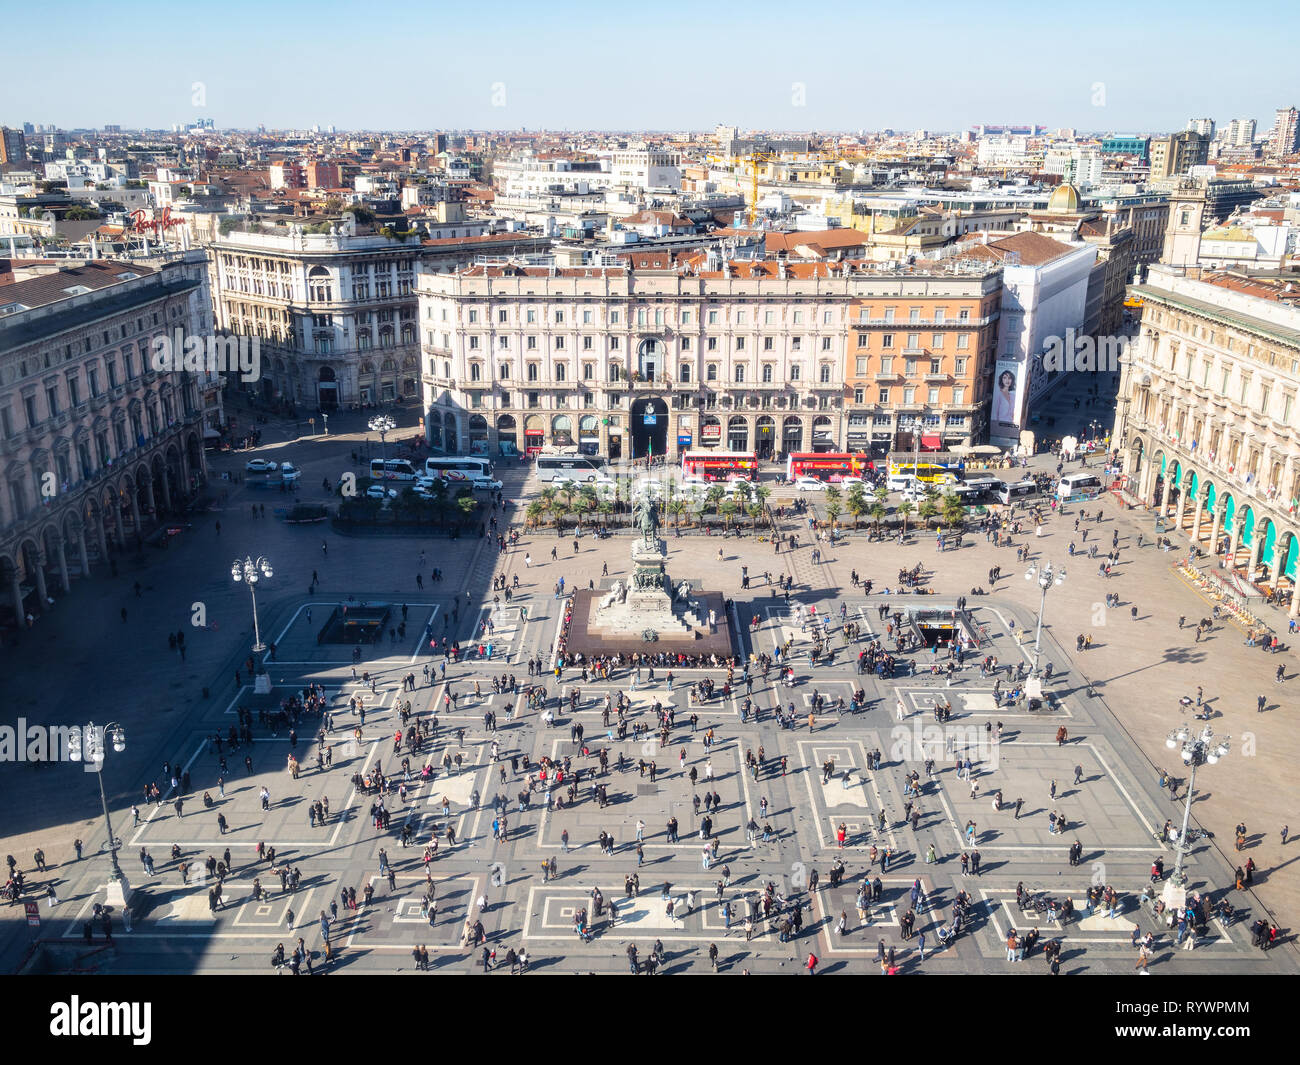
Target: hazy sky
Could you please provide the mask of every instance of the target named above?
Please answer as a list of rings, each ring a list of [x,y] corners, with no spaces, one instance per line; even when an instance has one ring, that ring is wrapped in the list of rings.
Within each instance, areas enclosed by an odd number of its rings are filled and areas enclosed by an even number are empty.
[[[1068,3],[995,2],[726,2],[497,2],[453,5],[397,0],[372,6],[334,0],[223,0],[195,6],[139,0],[89,5],[58,0],[22,5],[3,0],[8,47],[0,87],[0,123],[40,122],[72,127],[165,127],[203,117],[222,127],[336,127],[379,129],[710,129],[716,123],[785,130],[960,129],[976,123],[1035,123],[1107,131],[1182,129],[1189,117],[1255,117],[1266,130],[1275,108],[1300,102],[1295,45],[1300,39],[1300,3],[1269,0],[1236,6],[1202,0]]]

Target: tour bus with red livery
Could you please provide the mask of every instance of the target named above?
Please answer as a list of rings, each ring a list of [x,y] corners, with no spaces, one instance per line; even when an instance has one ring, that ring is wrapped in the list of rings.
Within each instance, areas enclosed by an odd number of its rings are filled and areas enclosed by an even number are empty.
[[[724,481],[738,479],[754,480],[757,478],[758,464],[755,452],[696,451],[684,453],[682,460],[682,467],[685,474],[699,476],[709,480]]]
[[[865,473],[874,470],[874,465],[864,453],[846,453],[822,452],[818,453],[793,453],[788,456],[786,479],[791,482],[800,477],[812,477],[833,483],[839,482],[847,477],[863,477]]]

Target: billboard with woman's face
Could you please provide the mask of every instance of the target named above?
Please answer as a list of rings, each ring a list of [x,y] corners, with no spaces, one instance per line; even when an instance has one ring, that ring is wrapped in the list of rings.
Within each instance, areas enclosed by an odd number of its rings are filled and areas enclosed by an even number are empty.
[[[1017,434],[1023,423],[1024,381],[1025,363],[1010,360],[996,362],[991,417],[991,432],[1001,436]]]

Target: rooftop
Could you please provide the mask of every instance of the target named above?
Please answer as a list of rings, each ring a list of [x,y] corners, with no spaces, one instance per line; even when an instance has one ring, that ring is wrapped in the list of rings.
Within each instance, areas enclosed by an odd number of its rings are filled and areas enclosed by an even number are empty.
[[[97,260],[74,267],[59,267],[60,260],[0,260],[0,307],[18,303],[25,310],[50,304],[84,293],[80,290],[98,290],[155,272],[152,268],[137,264]],[[38,276],[23,276],[35,270],[41,271]]]

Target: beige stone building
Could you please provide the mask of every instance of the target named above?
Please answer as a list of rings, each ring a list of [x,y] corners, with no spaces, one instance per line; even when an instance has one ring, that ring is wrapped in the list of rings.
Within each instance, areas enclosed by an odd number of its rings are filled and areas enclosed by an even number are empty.
[[[668,259],[658,269],[617,266],[567,268],[546,262],[486,262],[448,274],[422,273],[418,282],[426,419],[431,447],[451,453],[513,454],[554,446],[621,459],[705,449],[758,453],[859,449],[889,450],[902,427],[958,442],[970,438],[985,394],[987,365],[1002,273],[997,265],[956,260],[910,267],[854,261],[724,260],[715,252]],[[899,350],[893,391],[881,387],[878,367],[866,368],[875,333],[888,334]],[[876,329],[874,307],[888,305],[898,319],[897,329]],[[921,337],[910,351],[909,329]]]
[[[1153,266],[1146,282],[1131,289],[1144,299],[1139,340],[1124,360],[1114,438],[1123,449],[1128,488],[1144,503],[1173,519],[1174,527],[1223,563],[1219,571],[1247,596],[1273,596],[1293,617],[1300,617],[1300,597],[1295,596],[1300,529],[1300,292],[1284,279]]]
[[[215,373],[154,368],[154,337],[205,336],[212,332],[205,256],[194,252],[159,266],[99,260],[72,267],[57,263],[22,263],[11,283],[0,285],[0,625],[25,625],[27,616],[37,619],[57,592],[69,592],[72,579],[104,565],[201,488],[207,477],[204,453],[205,393],[218,389]]]

